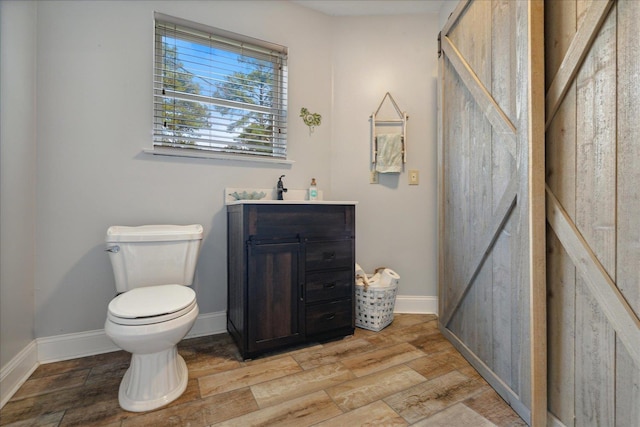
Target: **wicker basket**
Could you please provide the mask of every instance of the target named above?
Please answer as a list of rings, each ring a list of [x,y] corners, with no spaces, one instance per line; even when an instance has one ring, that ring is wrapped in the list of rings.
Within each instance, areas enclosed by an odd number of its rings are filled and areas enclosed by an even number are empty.
[[[356,303],[356,310],[355,323],[357,327],[373,331],[379,331],[386,327],[393,321],[395,300],[398,287],[397,283],[391,286],[383,288],[370,286],[366,288],[358,283],[355,287]]]

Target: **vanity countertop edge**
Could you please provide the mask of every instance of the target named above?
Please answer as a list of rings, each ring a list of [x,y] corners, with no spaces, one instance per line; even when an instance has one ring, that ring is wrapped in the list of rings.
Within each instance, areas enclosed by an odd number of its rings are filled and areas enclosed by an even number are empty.
[[[230,201],[226,203],[229,206],[233,205],[250,204],[269,204],[284,205],[288,204],[297,205],[356,205],[359,203],[356,201],[345,201],[323,200],[315,200],[311,201],[307,200],[239,200],[235,201]]]

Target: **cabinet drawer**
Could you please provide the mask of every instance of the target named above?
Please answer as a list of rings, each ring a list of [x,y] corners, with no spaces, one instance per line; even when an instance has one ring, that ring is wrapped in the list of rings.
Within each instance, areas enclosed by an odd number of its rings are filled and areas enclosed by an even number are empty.
[[[355,206],[349,205],[288,204],[284,202],[275,200],[273,204],[241,205],[246,221],[248,235],[255,235],[263,237],[287,238],[301,235],[318,237],[333,236],[353,236],[355,232]]]
[[[353,309],[352,300],[350,299],[312,306],[306,306],[306,334],[311,335],[335,329],[347,327],[352,327],[353,323]]]
[[[353,240],[348,239],[344,240],[306,242],[306,270],[317,270],[333,268],[354,268],[355,262],[353,256]]]
[[[345,298],[352,298],[353,280],[352,269],[347,270],[331,271],[323,271],[306,274],[306,302],[309,303]]]

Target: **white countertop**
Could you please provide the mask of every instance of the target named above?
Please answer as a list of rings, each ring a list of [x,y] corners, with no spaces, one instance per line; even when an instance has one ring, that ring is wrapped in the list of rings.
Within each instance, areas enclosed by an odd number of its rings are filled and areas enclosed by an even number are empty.
[[[252,204],[293,204],[298,205],[305,204],[328,205],[356,205],[358,201],[349,201],[327,200],[323,199],[324,194],[322,190],[318,191],[319,200],[308,200],[308,189],[289,189],[284,195],[285,200],[276,200],[277,193],[275,188],[225,188],[224,197],[225,205]],[[264,193],[264,198],[258,200],[254,199],[245,199],[237,200],[230,194],[235,193],[244,193],[242,192],[253,193]]]
[[[281,204],[304,205],[355,205],[359,203],[356,201],[344,201],[322,200],[266,200],[263,199],[259,200],[244,200],[230,201],[225,204],[229,205],[250,204]]]

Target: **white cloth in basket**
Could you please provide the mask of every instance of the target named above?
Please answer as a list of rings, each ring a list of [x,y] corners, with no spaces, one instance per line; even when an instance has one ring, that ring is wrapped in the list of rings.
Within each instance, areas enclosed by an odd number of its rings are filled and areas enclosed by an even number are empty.
[[[399,283],[400,277],[396,272],[388,268],[386,268],[377,272],[372,276],[368,277],[368,286],[375,287],[388,287],[395,286]]]
[[[359,264],[357,262],[355,265],[355,270],[356,282],[358,285],[362,285],[367,284],[368,286],[368,278],[366,274]]]

